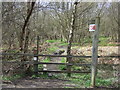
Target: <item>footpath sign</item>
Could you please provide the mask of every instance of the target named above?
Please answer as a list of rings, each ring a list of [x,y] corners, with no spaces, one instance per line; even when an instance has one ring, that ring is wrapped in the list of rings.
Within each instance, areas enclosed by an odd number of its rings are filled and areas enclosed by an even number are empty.
[[[95,31],[96,27],[95,24],[90,24],[89,27],[89,31]]]

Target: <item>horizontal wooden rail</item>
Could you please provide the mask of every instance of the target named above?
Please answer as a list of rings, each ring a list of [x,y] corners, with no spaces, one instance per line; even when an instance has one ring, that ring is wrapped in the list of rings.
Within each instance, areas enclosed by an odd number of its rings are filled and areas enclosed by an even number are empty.
[[[92,73],[89,71],[63,71],[53,70],[49,71],[51,70],[40,70],[37,72],[48,72],[61,73]]]
[[[64,65],[71,65],[84,66],[91,66],[91,64],[87,64],[75,63],[58,63],[44,62],[40,62],[36,63],[33,61],[21,61],[23,62],[17,61],[2,61],[0,62],[4,64],[5,63],[12,63],[25,64],[51,64]],[[114,66],[118,66],[120,64],[97,64],[100,65],[107,65]]]
[[[71,57],[75,58],[73,57],[80,58],[91,58],[93,56],[77,56],[69,55],[71,56],[67,55],[46,55],[40,54],[36,55],[34,54],[20,53],[14,53],[16,54],[12,53],[0,53],[0,55],[18,55],[31,56],[36,56],[49,57]],[[120,56],[98,56],[98,58],[109,58],[107,57],[114,58],[120,58]]]
[[[86,64],[74,63],[56,63],[44,62],[39,62],[29,61],[25,61],[19,62],[21,61],[17,62],[19,61],[3,61],[0,63],[12,63],[25,64],[50,64],[63,65],[71,65],[84,66],[91,66],[91,64]]]
[[[91,64],[86,64],[74,63],[49,63],[43,62],[39,62],[37,63],[33,63],[36,64],[50,64],[63,65],[71,65],[84,66],[91,66]]]

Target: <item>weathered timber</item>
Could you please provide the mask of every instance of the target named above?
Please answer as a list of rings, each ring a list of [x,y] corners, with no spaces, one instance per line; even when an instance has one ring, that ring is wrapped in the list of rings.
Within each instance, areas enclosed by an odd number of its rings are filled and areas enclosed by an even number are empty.
[[[34,69],[35,75],[38,75],[38,56],[33,55],[35,56],[33,57],[37,59],[35,60],[34,61]],[[37,36],[37,52],[33,53],[35,54],[39,54],[39,36]]]
[[[87,64],[73,63],[54,63],[44,62],[40,62],[36,63],[33,61],[22,61],[24,62],[16,61],[0,61],[0,63],[4,63],[2,64],[7,63],[12,63],[25,64],[51,64],[64,65],[70,65],[83,66],[91,66],[91,64]],[[113,66],[118,66],[120,64],[98,64],[98,66],[102,66],[100,65],[104,66],[102,65],[108,66],[106,65]]]
[[[95,21],[96,27],[96,29],[93,33],[93,42],[92,55],[92,62],[91,71],[92,69],[91,74],[91,86],[94,87],[95,87],[96,81],[95,83],[96,79],[97,71],[98,57],[98,40],[99,32],[100,18],[98,17],[96,17],[96,23]]]
[[[83,71],[85,72],[81,71],[66,71],[68,70],[64,71],[60,71],[52,70],[53,71],[45,70],[41,70],[38,72],[48,72],[61,73],[92,73],[89,71]]]
[[[49,57],[67,57],[80,58],[92,58],[92,56],[77,56],[69,55],[71,56],[67,55],[50,55],[36,54],[37,55],[26,53],[0,53],[0,55],[4,56],[5,55],[18,55],[31,56],[36,56]],[[120,56],[98,56],[98,58],[110,58],[108,57],[113,58],[120,58]]]

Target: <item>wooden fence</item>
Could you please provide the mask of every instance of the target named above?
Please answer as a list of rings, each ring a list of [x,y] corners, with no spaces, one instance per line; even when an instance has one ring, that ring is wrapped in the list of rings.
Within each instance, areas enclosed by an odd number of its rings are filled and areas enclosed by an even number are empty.
[[[74,66],[72,65],[81,66],[90,66],[93,64],[87,64],[73,63],[58,63],[44,62],[38,62],[38,57],[42,56],[43,57],[65,57],[80,58],[92,58],[92,56],[80,56],[66,55],[49,55],[35,54],[37,55],[33,54],[29,54],[17,53],[16,54],[10,53],[4,53],[0,54],[0,55],[4,55],[2,56],[7,55],[15,55],[30,56],[37,57],[37,60],[28,61],[24,61],[20,62],[21,61],[17,62],[19,61],[2,61],[2,63],[13,63],[28,64],[34,64],[34,70],[35,74],[38,74],[38,72],[47,72],[62,73],[91,73],[91,71],[83,71],[85,72],[81,71],[71,71],[65,70],[65,71],[51,70],[38,70],[38,64],[52,64],[59,65],[63,65]],[[120,58],[120,56],[98,56],[98,58],[109,58],[107,57],[114,58]],[[114,64],[111,64],[111,66],[114,66]]]
[[[92,64],[86,64],[72,63],[67,62],[69,63],[57,63],[43,62],[38,62],[38,57],[41,57],[39,56],[44,57],[64,57],[68,58],[66,57],[77,58],[91,58],[92,60],[92,56],[80,56],[66,55],[42,55],[37,53],[35,54],[30,54],[16,53],[17,54],[9,53],[3,53],[1,54],[0,55],[4,55],[2,56],[7,55],[18,55],[27,56],[31,56],[36,57],[36,60],[28,61],[24,61],[20,62],[16,61],[10,62],[12,61],[5,62],[7,61],[2,61],[2,63],[19,63],[23,65],[24,64],[33,64],[34,66],[34,74],[38,75],[38,72],[45,72],[43,73],[47,72],[60,73],[65,73],[69,74],[74,73],[91,73],[91,76],[92,74],[92,68],[91,71],[70,71],[72,70],[67,68],[69,67],[66,68],[68,69],[63,71],[55,70],[39,70],[38,68],[38,64],[48,64],[63,65],[70,66],[71,68],[72,65],[81,66],[90,66],[90,68],[94,67],[92,65],[94,64],[90,63]],[[98,58],[120,58],[120,56],[98,56]],[[91,77],[91,86],[94,87],[95,85],[95,80],[94,78],[94,82],[92,82],[93,77],[92,75]],[[118,64],[111,64],[111,66],[118,66]],[[99,66],[98,63],[97,66]]]

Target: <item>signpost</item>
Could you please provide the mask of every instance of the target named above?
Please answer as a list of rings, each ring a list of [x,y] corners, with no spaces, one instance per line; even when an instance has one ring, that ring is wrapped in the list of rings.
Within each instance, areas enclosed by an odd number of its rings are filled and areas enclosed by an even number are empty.
[[[97,19],[91,22],[93,23],[89,25],[89,31],[94,31],[93,34],[93,38],[92,45],[93,43],[92,52],[92,62],[91,71],[92,69],[91,74],[91,86],[94,87],[95,87],[95,82],[96,84],[95,80],[96,81],[97,70],[98,56],[98,38],[99,32],[100,18],[98,17],[95,18]]]

